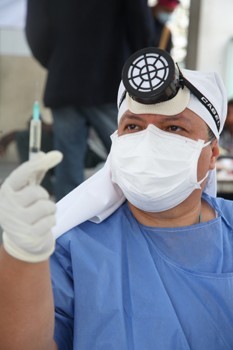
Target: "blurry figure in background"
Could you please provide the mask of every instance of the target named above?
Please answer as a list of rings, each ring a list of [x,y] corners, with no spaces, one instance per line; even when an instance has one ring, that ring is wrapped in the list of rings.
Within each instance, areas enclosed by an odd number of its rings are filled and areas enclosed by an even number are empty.
[[[233,157],[233,98],[228,101],[228,105],[227,116],[226,120],[222,134],[220,142],[221,150],[221,155],[225,156],[229,156]]]
[[[233,188],[232,186],[230,188],[230,183],[229,181],[233,182],[233,98],[228,101],[227,115],[224,127],[222,133],[220,141],[220,156],[217,161],[217,169],[218,173],[217,173],[219,185],[218,188],[218,196],[227,199],[233,200]],[[224,182],[228,182],[227,191],[225,187],[221,187],[220,184],[221,180],[224,184]]]
[[[117,127],[117,110],[115,100],[121,76],[121,71],[123,64],[128,56],[135,51],[141,48],[154,45],[154,31],[152,14],[146,0],[137,0],[85,1],[70,0],[66,1],[46,0],[28,0],[27,5],[26,28],[26,36],[33,55],[48,71],[48,75],[44,95],[44,104],[52,110],[54,122],[54,149],[61,151],[63,155],[63,161],[55,168],[55,199],[59,200],[84,181],[84,163],[90,127],[94,129],[105,147],[108,154],[111,144],[110,136]]]
[[[14,142],[16,143],[16,148],[18,157],[20,163],[26,162],[28,160],[29,152],[29,122],[28,124],[28,128],[24,130],[13,130],[10,132],[3,135],[0,139],[0,158],[4,156],[6,152],[8,147]],[[42,123],[42,132],[41,147],[41,151],[47,153],[53,149],[53,137],[52,124],[46,122],[41,117]],[[50,169],[46,174],[42,182],[42,186],[47,190],[50,195],[53,195],[53,193],[54,169]]]
[[[152,7],[152,11],[154,19],[155,35],[155,46],[165,50],[170,53],[173,46],[172,38],[172,34],[171,31],[167,25],[167,23],[170,19],[172,14],[179,4],[179,0],[158,0],[156,4]]]

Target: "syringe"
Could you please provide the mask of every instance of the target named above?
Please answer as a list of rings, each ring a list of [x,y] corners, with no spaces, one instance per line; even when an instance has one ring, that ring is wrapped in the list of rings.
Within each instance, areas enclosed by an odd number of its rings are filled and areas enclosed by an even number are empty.
[[[37,101],[35,101],[33,107],[33,113],[32,118],[30,122],[30,130],[29,149],[29,159],[33,159],[34,156],[40,151],[41,147],[41,128],[42,128],[41,124],[40,113],[40,109],[39,102]]]

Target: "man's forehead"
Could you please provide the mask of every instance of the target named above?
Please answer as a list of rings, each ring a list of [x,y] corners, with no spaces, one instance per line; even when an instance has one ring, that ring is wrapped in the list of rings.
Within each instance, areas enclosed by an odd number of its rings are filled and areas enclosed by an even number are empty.
[[[175,115],[171,115],[167,116],[168,115],[154,114],[135,114],[131,112],[128,110],[124,113],[120,121],[121,122],[134,119],[134,120],[143,121],[147,121],[148,119],[152,119],[160,121],[178,121],[178,120],[186,122],[190,121],[194,121],[193,119],[198,117],[199,118],[195,113],[187,109],[184,110],[184,111],[180,113]]]

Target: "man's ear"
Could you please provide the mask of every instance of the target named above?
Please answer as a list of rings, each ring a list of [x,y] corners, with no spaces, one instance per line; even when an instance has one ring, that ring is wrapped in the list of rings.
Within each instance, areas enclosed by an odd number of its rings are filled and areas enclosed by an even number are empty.
[[[212,150],[212,154],[210,162],[210,168],[211,170],[215,168],[217,158],[218,158],[220,152],[219,149],[219,144],[217,139],[216,139],[212,141],[211,146]]]

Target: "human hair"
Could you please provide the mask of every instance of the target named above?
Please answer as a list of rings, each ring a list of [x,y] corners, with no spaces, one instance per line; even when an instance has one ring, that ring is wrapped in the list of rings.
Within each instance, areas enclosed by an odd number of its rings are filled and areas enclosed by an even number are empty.
[[[229,99],[227,104],[229,105],[227,106],[233,106],[233,98],[232,98],[230,99]]]

